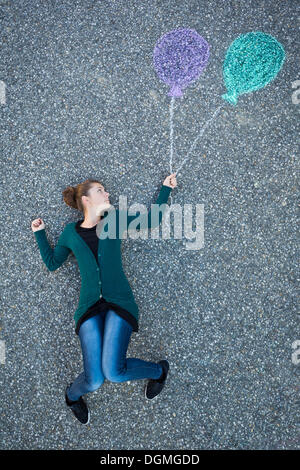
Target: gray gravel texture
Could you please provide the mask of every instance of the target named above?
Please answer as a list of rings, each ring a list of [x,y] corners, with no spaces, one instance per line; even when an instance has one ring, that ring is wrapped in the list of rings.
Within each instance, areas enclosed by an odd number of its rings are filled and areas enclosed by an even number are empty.
[[[6,361],[0,367],[1,449],[299,449],[299,365],[292,360],[293,342],[300,339],[297,299],[298,258],[297,241],[297,143],[300,104],[292,103],[292,83],[299,78],[299,37],[297,20],[299,1],[177,1],[18,1],[0,1],[0,79],[6,83],[6,104],[1,106],[2,203],[1,310],[0,340],[5,341]],[[81,426],[64,404],[64,389],[82,370],[80,343],[74,332],[73,315],[79,298],[80,278],[77,262],[72,257],[55,272],[48,271],[41,258],[30,226],[33,218],[43,217],[49,242],[54,246],[65,224],[82,218],[79,212],[64,205],[61,192],[68,184],[74,185],[91,176],[100,179],[111,194],[111,202],[116,205],[120,195],[126,195],[129,203],[153,204],[165,177],[169,175],[169,98],[167,86],[158,79],[151,62],[155,43],[164,33],[180,27],[195,28],[211,45],[209,64],[201,77],[185,91],[184,100],[174,102],[174,171],[179,165],[202,126],[223,100],[222,66],[227,48],[239,34],[259,30],[272,34],[284,45],[287,60],[275,80],[263,89],[241,97],[236,107],[225,103],[186,163],[172,193],[172,203],[204,204],[204,247],[198,250],[186,250],[183,239],[124,240],[122,246],[123,265],[140,309],[140,331],[132,335],[127,356],[156,362],[167,357],[171,367],[165,388],[154,401],[144,399],[143,388],[148,379],[114,384],[106,380],[101,388],[85,397],[92,412],[89,426]]]

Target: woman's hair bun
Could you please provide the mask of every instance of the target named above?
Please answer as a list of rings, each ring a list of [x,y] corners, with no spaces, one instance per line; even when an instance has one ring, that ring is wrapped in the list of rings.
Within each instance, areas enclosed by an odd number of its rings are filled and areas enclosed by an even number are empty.
[[[63,196],[64,202],[69,206],[73,208],[78,209],[76,199],[76,187],[70,186],[69,186],[62,192]]]

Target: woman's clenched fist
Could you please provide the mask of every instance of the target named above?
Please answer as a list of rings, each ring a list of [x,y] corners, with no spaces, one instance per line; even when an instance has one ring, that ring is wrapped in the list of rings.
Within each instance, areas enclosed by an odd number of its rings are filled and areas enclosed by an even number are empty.
[[[163,185],[171,187],[172,189],[176,187],[177,187],[176,174],[176,172],[175,172],[170,175],[164,180]]]
[[[42,219],[40,218],[36,218],[38,219],[33,220],[31,226],[33,232],[44,229],[45,227],[45,225]]]

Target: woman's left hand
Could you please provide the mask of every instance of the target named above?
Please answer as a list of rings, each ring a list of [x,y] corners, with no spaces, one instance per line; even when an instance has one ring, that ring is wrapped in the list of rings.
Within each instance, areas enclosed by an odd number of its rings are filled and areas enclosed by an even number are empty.
[[[173,188],[177,187],[176,174],[176,172],[175,172],[170,175],[164,180],[163,185]]]

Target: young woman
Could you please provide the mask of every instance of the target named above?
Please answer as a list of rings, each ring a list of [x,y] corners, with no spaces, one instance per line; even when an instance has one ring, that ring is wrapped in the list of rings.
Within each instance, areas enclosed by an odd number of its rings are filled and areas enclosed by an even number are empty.
[[[145,391],[145,398],[151,399],[158,395],[164,386],[169,368],[168,360],[162,360],[157,363],[150,362],[135,358],[126,358],[127,351],[132,331],[138,332],[138,308],[129,283],[123,270],[120,246],[124,231],[120,226],[119,219],[120,212],[109,203],[109,194],[98,180],[89,179],[73,187],[69,186],[63,192],[63,197],[66,204],[82,212],[84,218],[66,225],[54,249],[50,246],[45,231],[45,224],[41,218],[33,220],[31,226],[40,250],[42,259],[50,271],[58,269],[66,260],[71,252],[75,255],[80,269],[81,285],[79,303],[74,316],[76,332],[79,336],[82,352],[84,371],[65,389],[65,399],[67,405],[82,424],[89,424],[90,412],[81,395],[97,390],[103,383],[106,377],[109,381],[118,382],[149,378]],[[148,213],[148,229],[156,227],[160,224],[170,192],[177,186],[175,172],[165,178],[156,202],[158,206],[163,205],[159,213],[159,220],[155,223],[151,217],[151,209]],[[104,228],[110,221],[113,215],[115,218],[116,236],[103,238]],[[126,229],[136,216],[129,216],[125,210]]]

